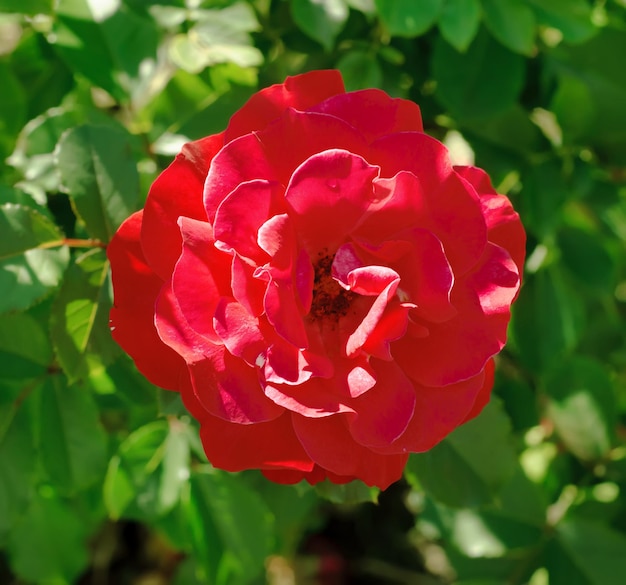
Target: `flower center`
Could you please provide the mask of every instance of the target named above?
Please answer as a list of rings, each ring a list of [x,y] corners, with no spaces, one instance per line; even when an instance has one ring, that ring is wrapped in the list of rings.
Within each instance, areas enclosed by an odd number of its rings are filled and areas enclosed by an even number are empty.
[[[314,266],[314,274],[313,297],[311,308],[309,315],[316,320],[330,317],[331,318],[337,320],[348,313],[352,300],[356,297],[355,293],[342,288],[331,275],[331,269],[334,256],[329,256],[326,250],[319,253],[319,259]]]

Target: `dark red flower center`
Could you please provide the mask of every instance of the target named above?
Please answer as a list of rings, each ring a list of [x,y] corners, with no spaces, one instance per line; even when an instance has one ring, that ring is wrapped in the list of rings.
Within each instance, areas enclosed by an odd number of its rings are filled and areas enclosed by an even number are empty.
[[[324,251],[319,253],[319,258],[314,267],[313,299],[309,316],[316,320],[327,318],[337,320],[348,313],[351,304],[356,295],[352,292],[342,288],[336,280],[331,276],[331,269],[334,257]]]

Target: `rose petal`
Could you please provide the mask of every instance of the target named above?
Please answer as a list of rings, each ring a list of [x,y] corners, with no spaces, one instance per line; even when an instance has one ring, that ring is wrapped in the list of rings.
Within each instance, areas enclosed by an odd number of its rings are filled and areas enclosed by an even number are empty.
[[[184,359],[187,364],[194,363],[201,360],[215,350],[215,343],[205,336],[201,335],[189,325],[180,308],[178,301],[173,292],[171,282],[162,288],[156,300],[153,318],[156,329],[162,341]]]
[[[249,365],[254,366],[258,361],[260,356],[264,359],[267,344],[259,327],[258,320],[254,317],[238,302],[222,297],[217,305],[213,320],[214,329],[230,353],[245,360]]]
[[[334,370],[333,363],[328,357],[305,350],[301,350],[274,334],[269,345],[264,366],[264,373],[266,381],[277,384],[284,384],[297,385],[305,382],[314,376],[325,378],[332,377]]]
[[[356,355],[367,341],[382,317],[390,300],[395,294],[399,281],[399,276],[392,280],[379,295],[374,302],[366,315],[353,333],[348,337],[345,350],[348,357]]]
[[[263,301],[267,286],[267,282],[254,277],[257,266],[246,261],[235,252],[232,257],[231,274],[231,284],[233,296],[243,305],[250,314],[256,317],[260,316],[264,310]]]
[[[320,418],[343,412],[354,412],[352,407],[339,399],[337,395],[327,391],[328,384],[326,380],[318,378],[312,378],[307,381],[298,385],[276,384],[267,384],[265,388],[265,395],[277,404],[289,410],[310,418]]]
[[[334,148],[343,149],[356,154],[365,154],[368,148],[362,136],[348,124],[336,118],[322,114],[287,110],[283,115],[262,131],[242,136],[225,145],[213,159],[204,186],[204,205],[209,221],[213,221],[217,208],[227,195],[243,183],[256,179],[262,179],[278,182],[284,186],[288,184],[292,174],[299,165],[313,155]]]
[[[183,238],[183,251],[176,265],[172,279],[172,288],[183,315],[191,328],[210,341],[221,343],[213,328],[213,317],[221,296],[231,297],[229,273],[231,261],[230,255],[217,250],[214,245],[213,232],[208,223],[186,218],[180,218],[180,227]]]
[[[360,240],[372,243],[381,242],[390,239],[398,239],[397,234],[401,231],[418,227],[431,232],[441,241],[446,257],[457,277],[473,267],[482,255],[487,239],[487,230],[479,199],[474,190],[455,173],[450,174],[430,186],[424,181],[429,179],[406,172],[401,172],[390,179],[378,179],[375,183],[375,188],[380,191],[379,198],[382,206],[359,229],[356,235]]]
[[[114,305],[110,314],[111,333],[116,342],[132,357],[137,367],[146,378],[158,386],[169,389],[178,389],[180,372],[184,367],[184,361],[159,338],[154,323],[154,301],[163,286],[163,280],[156,275],[146,263],[139,240],[142,222],[142,212],[139,211],[128,218],[120,227],[107,247],[107,254],[112,266],[112,280],[115,292]]]
[[[375,372],[377,383],[373,388],[351,403],[357,414],[348,416],[349,428],[352,437],[362,445],[370,447],[378,447],[388,445],[404,433],[413,415],[416,402],[416,392],[412,383],[395,363],[378,360],[371,360],[371,364]]]
[[[195,394],[203,407],[212,415],[227,421],[244,425],[272,420],[280,416],[284,409],[267,398],[263,392],[258,373],[254,368],[249,366],[242,360],[231,355],[224,347],[215,346],[213,352],[200,361],[189,365],[189,370]]]
[[[293,108],[297,110],[307,110],[331,96],[345,92],[342,78],[337,70],[326,70],[324,71],[313,71],[300,75],[286,78],[284,83],[271,86],[260,91],[252,96],[245,105],[232,116],[225,134],[226,143],[240,136],[263,128],[289,108]]]
[[[203,186],[211,161],[223,145],[223,135],[219,134],[186,144],[166,171],[160,174],[150,189],[144,210],[144,218],[141,234],[142,245],[147,262],[156,273],[164,280],[169,280],[173,268],[181,252],[182,239],[177,221],[180,216],[206,221],[206,215],[202,203]]]
[[[454,168],[456,172],[473,186],[480,197],[483,214],[487,225],[489,241],[503,247],[508,251],[518,267],[521,278],[523,274],[525,252],[526,234],[518,214],[514,210],[508,198],[497,193],[493,187],[489,176],[481,169],[469,166]]]
[[[332,252],[341,244],[367,211],[373,196],[372,180],[378,175],[379,169],[369,164],[362,158],[344,150],[332,149],[313,155],[300,165],[293,174],[285,194],[299,239],[312,256],[325,249]]]
[[[487,387],[487,396],[491,388],[485,382],[485,373],[481,372],[468,380],[447,386],[437,388],[415,385],[415,391],[416,401],[413,415],[404,433],[394,442],[390,445],[372,447],[379,453],[423,452],[432,448],[453,430],[466,420],[478,395]]]
[[[282,196],[282,189],[279,184],[261,180],[256,180],[240,185],[222,201],[217,210],[213,227],[217,247],[225,251],[236,251],[239,255],[259,261],[264,261],[268,258],[260,250],[257,240],[259,228],[271,217],[280,212]]]
[[[306,452],[316,464],[333,473],[343,476],[350,476],[357,477],[368,485],[386,489],[389,485],[402,477],[402,473],[408,457],[408,454],[394,455],[380,455],[367,448],[356,443],[350,434],[345,422],[345,415],[336,415],[319,419],[314,419],[292,414],[295,432]]]
[[[310,109],[312,111],[328,114],[342,119],[360,131],[365,137],[367,141],[371,142],[382,136],[398,132],[409,131],[423,132],[423,128],[419,106],[412,101],[396,98],[391,98],[383,91],[376,89],[366,89],[358,91],[332,96]]]
[[[429,325],[429,336],[424,338],[404,337],[393,344],[392,353],[394,358],[413,380],[426,386],[444,386],[473,377],[483,370],[488,359],[501,350],[506,340],[506,332],[510,314],[510,305],[519,290],[519,277],[516,265],[505,250],[493,244],[488,244],[480,263],[473,272],[455,284],[452,294],[452,302],[458,310],[458,315],[445,323]]]
[[[216,467],[234,472],[249,469],[291,469],[306,472],[313,470],[314,464],[302,447],[294,432],[289,413],[285,414],[271,421],[250,425],[242,425],[212,417],[206,417],[199,432],[208,459]]]

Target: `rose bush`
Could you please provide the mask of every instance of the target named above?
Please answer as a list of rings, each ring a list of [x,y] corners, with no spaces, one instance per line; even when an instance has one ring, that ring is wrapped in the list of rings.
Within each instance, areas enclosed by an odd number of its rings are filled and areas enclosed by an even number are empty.
[[[419,108],[414,103],[371,90],[346,93],[338,72],[322,71],[301,75],[257,93],[233,116],[225,132],[188,144],[152,186],[145,207],[124,222],[108,247],[115,297],[110,319],[113,336],[153,384],[180,392],[188,410],[201,422],[201,438],[210,463],[225,470],[261,469],[267,477],[280,483],[359,480],[384,488],[401,476],[409,452],[424,452],[481,410],[489,399],[493,378],[493,359],[504,345],[511,304],[519,290],[526,234],[508,199],[495,192],[486,173],[474,167],[452,167],[446,147],[423,132]]]

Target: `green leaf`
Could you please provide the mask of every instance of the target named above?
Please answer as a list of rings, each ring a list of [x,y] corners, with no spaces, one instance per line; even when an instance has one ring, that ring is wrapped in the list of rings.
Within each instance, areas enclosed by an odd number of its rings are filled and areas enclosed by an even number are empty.
[[[14,142],[26,119],[26,106],[27,100],[23,88],[8,65],[0,60],[0,87],[2,87],[2,91],[0,91],[0,155],[3,160],[8,155],[14,146]]]
[[[521,294],[515,306],[512,327],[516,347],[519,351],[522,363],[534,374],[538,374],[549,369],[555,360],[574,347],[578,341],[584,326],[584,310],[580,296],[565,283],[557,266],[540,271],[531,277],[527,277]]]
[[[371,52],[359,50],[352,50],[341,57],[336,65],[342,75],[347,91],[354,91],[362,89],[380,87],[383,79],[383,75],[382,70],[376,58]]]
[[[586,461],[596,461],[606,455],[610,448],[617,420],[615,398],[612,384],[603,366],[590,358],[575,356],[556,368],[546,377],[544,385],[550,399],[547,408],[547,413],[560,437],[570,451],[579,458]]]
[[[459,119],[470,118],[487,118],[505,110],[514,104],[524,84],[525,68],[524,59],[502,47],[483,31],[475,39],[465,54],[459,53],[441,38],[436,39],[432,64],[433,75],[437,85],[436,97]]]
[[[162,473],[158,496],[158,511],[163,512],[168,511],[178,503],[183,486],[189,478],[190,472],[190,458],[189,427],[175,418],[170,418],[169,432],[165,440],[162,467]]]
[[[521,194],[521,203],[526,227],[538,237],[543,239],[554,234],[563,218],[562,213],[563,206],[573,194],[573,190],[568,183],[563,171],[561,161],[552,159],[533,165],[525,174]]]
[[[482,2],[486,25],[495,38],[512,51],[529,56],[534,53],[535,16],[533,11],[524,0],[509,0],[505,3],[498,0],[481,0]]]
[[[209,66],[221,63],[233,63],[241,67],[254,67],[263,63],[263,54],[253,44],[250,32],[258,31],[260,27],[253,9],[247,4],[239,2],[220,10],[211,10],[204,12],[202,18],[186,33],[175,36],[170,45],[170,55],[175,64],[191,73],[198,73]]]
[[[332,50],[336,38],[343,28],[348,18],[349,10],[345,0],[292,0],[291,5],[294,21],[301,30],[310,37],[318,42],[328,51]]]
[[[193,475],[191,479],[191,498],[196,504],[189,507],[187,516],[190,521],[196,523],[208,520],[208,525],[213,527],[222,545],[224,553],[219,560],[216,583],[221,584],[249,582],[261,573],[266,558],[273,550],[273,518],[266,505],[256,493],[249,488],[237,477],[222,473],[204,473]],[[206,547],[211,544],[202,538],[196,542],[196,546]],[[211,519],[194,517],[197,510]]]
[[[135,209],[139,193],[139,178],[129,139],[123,132],[112,128],[87,125],[72,129],[65,133],[59,142],[57,152],[57,164],[61,176],[63,189],[67,192],[71,199],[76,212],[84,222],[89,235],[104,242],[108,242],[119,226]]]
[[[45,373],[52,360],[51,346],[46,333],[41,326],[31,315],[24,313],[14,313],[0,316],[0,379],[11,380],[27,380],[35,378]]]
[[[512,444],[510,424],[499,403],[492,401],[478,417],[458,428],[445,439],[428,452],[411,455],[407,468],[409,474],[414,473],[421,485],[428,494],[440,502],[454,507],[475,506],[492,501],[514,472],[516,459]]]
[[[394,36],[415,37],[425,33],[437,20],[442,10],[443,0],[422,0],[418,3],[414,0],[374,0],[379,15],[390,35]]]
[[[556,113],[560,120],[564,114],[569,121],[574,115],[574,109],[578,107],[577,100],[582,96],[580,105],[582,121],[573,130],[578,140],[585,139],[596,149],[599,155],[609,163],[623,165],[626,161],[626,120],[622,114],[621,105],[626,99],[626,70],[615,56],[623,54],[626,49],[626,31],[605,26],[598,34],[582,45],[568,45],[563,43],[556,48],[550,56],[557,78],[564,75],[577,78],[580,83],[568,88],[567,105],[563,104],[562,98]],[[586,87],[586,93],[582,88],[581,83]]]
[[[558,244],[561,251],[563,263],[570,271],[583,285],[596,291],[611,294],[614,289],[616,282],[617,267],[613,258],[607,249],[605,243],[599,234],[572,227],[567,227],[558,232]]]
[[[557,29],[563,34],[563,39],[569,43],[583,43],[592,37],[598,30],[592,20],[592,8],[587,0],[551,0],[547,2],[540,0],[529,0],[540,24],[544,24]]]
[[[445,0],[438,24],[442,37],[456,49],[462,52],[466,51],[472,41],[478,32],[479,27],[482,14],[479,0]]]
[[[37,583],[64,584],[73,583],[87,565],[89,557],[86,548],[86,532],[82,521],[71,509],[47,488],[39,497],[34,498],[26,512],[11,534],[8,547],[11,569],[24,581]]]
[[[110,461],[104,486],[104,499],[110,516],[116,519],[126,512],[135,517],[152,520],[158,518],[171,510],[178,502],[182,489],[189,477],[190,453],[189,430],[186,422],[172,417],[167,421],[155,421],[141,427],[129,435],[120,445],[117,456]]]
[[[98,482],[104,477],[107,461],[107,439],[99,420],[99,411],[90,393],[75,386],[65,384],[62,376],[54,376],[47,379],[41,390],[40,449],[44,466],[53,484],[64,493],[72,494]]]
[[[118,352],[118,345],[112,340],[108,325],[110,306],[108,273],[109,265],[103,250],[94,249],[82,255],[68,270],[64,281],[53,306],[50,323],[50,331],[57,358],[70,384],[81,378],[86,378],[94,368],[111,363]]]
[[[63,99],[76,83],[72,72],[54,52],[47,43],[42,42],[41,35],[34,30],[26,28],[23,33],[19,43],[11,55],[11,62],[13,69],[23,88],[27,98],[26,102],[28,119],[31,119],[49,109],[59,105]],[[40,21],[45,21],[40,16]]]
[[[582,79],[567,73],[559,74],[558,88],[553,97],[550,108],[555,114],[563,133],[563,138],[566,143],[574,141],[594,130],[592,126],[596,114],[596,110],[591,93],[587,85]]]
[[[626,569],[626,536],[596,522],[576,519],[568,519],[558,524],[556,538],[546,557],[548,569],[550,573],[550,585],[622,585]]]
[[[73,71],[82,75],[95,85],[104,89],[118,101],[127,102],[132,91],[138,88],[140,83],[149,73],[142,73],[141,64],[149,60],[156,61],[158,35],[154,23],[127,9],[123,3],[110,0],[95,2],[87,0],[58,0],[56,7],[56,16],[53,32],[49,39],[61,56]]]
[[[2,543],[16,521],[27,505],[31,496],[31,481],[33,477],[37,460],[33,456],[35,450],[32,425],[30,413],[24,406],[23,402],[27,389],[20,386],[9,386],[0,382],[0,461],[2,461],[2,469],[0,473],[0,543]]]
[[[56,226],[47,218],[32,208],[8,203],[0,206],[0,273],[0,313],[12,310],[22,310],[40,300],[58,286],[69,258],[68,248],[62,246],[63,236]],[[61,246],[56,249],[48,249],[57,244]]]
[[[32,15],[39,14],[50,14],[52,11],[52,0],[0,0],[0,13],[15,13]]]

